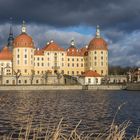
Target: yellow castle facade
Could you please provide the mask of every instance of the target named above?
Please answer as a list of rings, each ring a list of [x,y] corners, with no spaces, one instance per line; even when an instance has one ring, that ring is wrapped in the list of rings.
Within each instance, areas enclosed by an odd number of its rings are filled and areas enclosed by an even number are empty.
[[[101,37],[100,32],[99,26],[97,26],[95,37],[91,40],[87,46],[80,48],[76,48],[74,40],[71,40],[70,45],[66,50],[62,47],[61,47],[56,43],[52,40],[47,43],[45,47],[41,48],[36,48],[33,41],[32,37],[27,34],[26,27],[25,23],[23,23],[21,30],[21,34],[16,37],[13,41],[13,47],[11,52],[7,46],[3,48],[2,49],[0,53],[0,73],[1,77],[4,76],[8,77],[16,75],[15,77],[24,77],[24,84],[25,83],[29,83],[28,80],[30,79],[31,81],[31,78],[25,78],[26,77],[30,77],[34,75],[40,77],[38,76],[43,77],[46,73],[50,73],[52,75],[57,74],[73,76],[79,76],[86,72],[86,71],[91,70],[96,72],[102,76],[107,76],[108,74],[108,46],[105,40]],[[8,83],[8,81],[6,82],[4,83]],[[12,82],[10,83],[14,83],[16,82]]]

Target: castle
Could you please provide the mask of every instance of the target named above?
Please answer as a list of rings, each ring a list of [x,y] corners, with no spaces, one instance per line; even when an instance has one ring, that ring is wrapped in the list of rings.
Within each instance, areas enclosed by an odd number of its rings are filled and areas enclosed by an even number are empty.
[[[43,48],[36,48],[33,41],[32,37],[27,34],[25,22],[23,22],[21,30],[21,34],[19,34],[14,40],[13,36],[12,27],[10,27],[10,31],[7,46],[3,47],[0,53],[0,74],[1,84],[28,84],[32,83],[36,84],[43,83],[42,77],[48,76],[46,74],[61,76],[65,75],[72,76],[80,76],[88,72],[92,73],[92,71],[95,75],[106,76],[108,75],[108,46],[105,40],[101,37],[100,32],[99,26],[97,26],[96,31],[95,37],[89,42],[89,45],[82,48],[76,48],[74,40],[71,40],[70,46],[65,49],[61,47],[55,42],[52,40],[47,43]]]

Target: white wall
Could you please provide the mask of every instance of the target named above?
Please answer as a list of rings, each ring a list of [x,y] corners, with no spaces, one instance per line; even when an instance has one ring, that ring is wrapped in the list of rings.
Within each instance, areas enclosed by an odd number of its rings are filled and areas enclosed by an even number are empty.
[[[101,83],[101,77],[85,77],[85,85],[100,85]],[[89,84],[89,80],[90,78],[90,82]],[[97,79],[97,80],[96,81],[96,79]],[[98,82],[97,83],[97,81],[98,81]]]

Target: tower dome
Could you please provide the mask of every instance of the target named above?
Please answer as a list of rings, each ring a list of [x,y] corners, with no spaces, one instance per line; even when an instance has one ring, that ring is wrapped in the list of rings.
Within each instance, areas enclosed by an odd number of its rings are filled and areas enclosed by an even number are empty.
[[[97,26],[96,30],[96,34],[95,38],[93,38],[90,42],[88,46],[88,49],[89,51],[94,50],[108,50],[108,46],[106,41],[101,37],[100,32],[99,26]]]
[[[14,40],[13,46],[15,47],[13,48],[22,47],[27,48],[25,47],[30,48],[34,48],[34,43],[31,36],[29,36],[26,32],[26,28],[24,20],[22,26],[21,34],[17,36]]]

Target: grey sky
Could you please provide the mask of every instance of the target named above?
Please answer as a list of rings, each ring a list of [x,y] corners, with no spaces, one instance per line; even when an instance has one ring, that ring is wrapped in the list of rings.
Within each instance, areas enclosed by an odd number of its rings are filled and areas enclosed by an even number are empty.
[[[32,35],[36,45],[36,47],[43,47],[48,39],[53,39],[57,42],[64,47],[68,47],[70,39],[75,36],[76,43],[78,47],[82,47],[87,44],[94,36],[95,32],[93,32],[98,23],[101,27],[103,36],[107,41],[109,45],[109,54],[110,64],[115,65],[124,65],[126,66],[131,65],[135,65],[140,66],[140,47],[139,43],[140,33],[140,0],[101,0],[69,0],[71,1],[63,0],[0,0],[0,43],[1,47],[6,44],[9,27],[9,18],[11,17],[13,18],[14,34],[16,35],[20,33],[20,26],[23,19],[27,21],[28,28],[28,32]],[[82,31],[77,32],[72,30],[73,28],[77,28],[78,26],[85,27],[91,27],[92,31],[86,34]],[[71,28],[71,30],[64,31],[63,29]]]

